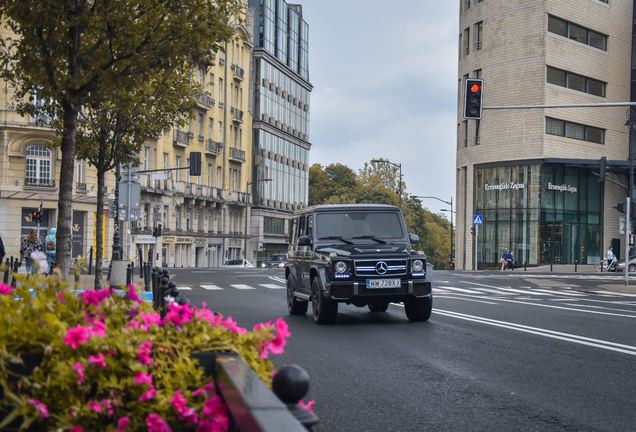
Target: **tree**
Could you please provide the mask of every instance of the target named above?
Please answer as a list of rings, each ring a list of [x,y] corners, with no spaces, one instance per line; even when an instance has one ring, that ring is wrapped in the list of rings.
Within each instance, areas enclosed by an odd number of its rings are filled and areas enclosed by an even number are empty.
[[[332,194],[331,185],[327,176],[323,169],[322,165],[318,164],[313,164],[309,170],[308,199],[308,205],[311,206],[321,204],[323,204],[327,198]]]
[[[82,113],[82,120],[78,129],[76,153],[79,160],[87,160],[97,170],[97,199],[96,242],[95,289],[101,289],[102,270],[103,242],[102,238],[103,222],[104,187],[106,173],[122,163],[138,162],[138,155],[147,137],[158,135],[178,122],[185,124],[185,118],[196,104],[195,97],[201,90],[200,85],[192,80],[192,68],[185,64],[183,66],[164,70],[154,76],[148,76],[147,84],[128,90],[122,84],[116,88],[107,102],[86,105]]]
[[[72,246],[72,188],[78,116],[82,106],[107,101],[122,78],[130,79],[128,89],[137,88],[132,83],[143,85],[148,76],[192,61],[197,62],[220,48],[219,42],[228,40],[234,34],[234,24],[229,17],[241,17],[242,7],[239,0],[47,0],[0,0],[0,11],[4,24],[14,35],[0,37],[0,43],[6,48],[0,52],[0,65],[5,79],[11,82],[16,90],[17,110],[24,115],[36,115],[44,113],[61,119],[58,129],[62,156],[60,171],[56,260],[65,279],[68,275]],[[36,105],[33,96],[37,92],[38,97],[50,100],[50,104]]]

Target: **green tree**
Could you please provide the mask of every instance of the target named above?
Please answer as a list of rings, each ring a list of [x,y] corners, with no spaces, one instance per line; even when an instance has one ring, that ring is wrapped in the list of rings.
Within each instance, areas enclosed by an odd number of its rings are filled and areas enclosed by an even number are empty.
[[[352,169],[345,165],[338,163],[331,164],[324,169],[325,173],[330,184],[331,191],[331,195],[345,195],[355,193],[358,187],[358,183],[356,174]]]
[[[82,106],[107,101],[122,78],[143,85],[149,75],[192,62],[197,62],[220,48],[219,42],[229,40],[236,24],[230,17],[241,17],[242,7],[239,0],[45,0],[0,0],[0,9],[5,27],[14,34],[0,38],[4,49],[0,53],[0,64],[5,78],[14,86],[18,111],[23,115],[54,114],[61,120],[57,126],[61,156],[58,214],[58,241],[56,259],[65,278],[68,274],[72,247],[71,223],[72,219],[72,188],[78,117]],[[51,104],[36,105],[33,97],[36,92],[39,99],[49,99]]]
[[[308,200],[308,206],[323,204],[328,197],[332,195],[332,186],[321,164],[313,164],[309,170]]]
[[[133,87],[130,91],[121,85],[116,88],[107,102],[86,105],[82,113],[82,120],[78,129],[76,151],[78,159],[86,160],[97,169],[97,208],[102,210],[104,202],[104,187],[106,173],[114,169],[121,163],[125,164],[133,162],[138,165],[138,155],[144,143],[149,136],[156,136],[172,127],[177,123],[185,124],[185,117],[189,115],[196,104],[194,96],[201,91],[200,85],[191,79],[191,68],[168,68],[153,76],[149,76],[144,86]],[[102,235],[103,227],[103,211],[97,211],[96,230],[96,242],[95,289],[101,289],[103,245]]]

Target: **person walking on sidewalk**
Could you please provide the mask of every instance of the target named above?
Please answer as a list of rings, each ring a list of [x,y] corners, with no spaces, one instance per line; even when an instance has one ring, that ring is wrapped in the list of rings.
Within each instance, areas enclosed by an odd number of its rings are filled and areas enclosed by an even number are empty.
[[[508,250],[509,249],[505,248],[500,260],[500,271],[505,271],[506,267],[507,260]]]
[[[514,259],[513,254],[511,249],[508,249],[508,253],[506,257],[506,266],[510,268],[512,270],[514,270]]]
[[[47,261],[49,268],[49,272],[52,268],[52,262],[54,261],[56,253],[56,228],[51,228],[50,233],[45,239],[46,249],[46,253]]]
[[[32,267],[34,261],[31,257],[31,253],[35,251],[43,251],[43,246],[41,240],[37,238],[36,230],[31,229],[27,237],[22,240],[20,248],[21,262],[24,258],[26,261],[26,268],[27,274],[35,274],[36,269]]]

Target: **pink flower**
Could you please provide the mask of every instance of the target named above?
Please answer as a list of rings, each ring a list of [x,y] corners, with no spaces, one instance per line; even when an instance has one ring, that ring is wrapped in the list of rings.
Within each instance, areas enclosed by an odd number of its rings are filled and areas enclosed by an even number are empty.
[[[205,419],[200,422],[195,432],[213,432],[228,431],[228,417],[218,417],[220,418],[209,419]]]
[[[126,326],[126,329],[127,331],[130,330],[131,327],[135,329],[138,329],[140,325],[138,321],[132,320],[131,321],[130,320]]]
[[[100,404],[93,401],[89,401],[88,404],[89,409],[93,411],[101,414],[102,408]]]
[[[13,289],[14,288],[7,284],[6,283],[0,282],[0,294],[3,295],[10,295]]]
[[[146,332],[154,325],[161,326],[162,323],[160,313],[150,313],[148,314],[142,311],[140,315],[142,320],[144,324],[141,325],[141,329]]]
[[[47,406],[43,403],[37,400],[32,399],[28,399],[28,402],[38,409],[40,417],[47,419],[49,418],[49,414]]]
[[[128,287],[129,290],[124,299],[139,302],[137,303],[142,303],[142,301],[135,292],[135,286],[131,284]]]
[[[163,320],[164,324],[168,322],[174,324],[178,331],[182,331],[182,324],[189,323],[194,315],[194,312],[191,308],[189,304],[182,305],[178,305],[174,303],[168,304],[169,312],[165,316]]]
[[[110,417],[111,416],[112,416],[114,412],[114,410],[111,404],[107,399],[103,399],[101,403],[101,404],[107,411]]]
[[[202,414],[207,417],[216,416],[217,412],[222,411],[225,405],[223,405],[219,396],[214,396],[213,398],[206,400],[203,408],[202,409]]]
[[[310,401],[308,404],[306,404],[301,400],[297,403],[299,403],[299,405],[305,408],[313,414],[314,414],[312,407],[315,403],[315,400]]]
[[[193,392],[192,395],[196,397],[202,395],[213,396],[215,395],[214,382],[207,383],[204,387]]]
[[[136,385],[147,384],[151,386],[152,388],[153,384],[153,379],[152,375],[145,373],[139,372],[135,372],[134,375],[134,381]]]
[[[154,413],[149,415],[146,419],[146,423],[148,427],[148,432],[172,432],[172,430],[165,420],[161,418],[158,414]]]
[[[78,382],[82,383],[85,381],[84,376],[84,366],[79,362],[77,362],[72,368],[72,370],[76,371],[78,374]]]
[[[73,426],[75,427],[71,428],[70,432],[83,432],[83,428],[82,427],[78,425],[79,426]]]
[[[93,334],[99,338],[103,338],[107,336],[105,330],[107,329],[107,325],[104,323],[100,321],[95,320],[92,324],[92,328]]]
[[[118,427],[116,431],[114,432],[124,432],[130,420],[129,417],[123,417],[118,420]]]
[[[149,355],[150,355],[153,344],[148,341],[144,341],[143,343],[137,346],[137,350],[139,351],[138,356],[139,361],[144,365],[148,365],[154,361]]]
[[[61,303],[65,302],[65,299],[63,295],[64,291],[60,291],[62,292],[57,292],[56,294],[58,298],[58,299]]]
[[[229,317],[224,321],[218,321],[218,325],[224,328],[233,333],[242,334],[246,334],[247,330],[243,328],[238,327],[236,322],[233,321],[231,317]]]
[[[144,402],[153,399],[157,394],[157,393],[156,389],[152,388],[151,388],[142,395],[138,400],[138,402]]]
[[[99,353],[101,354],[90,356],[89,355],[88,361],[88,365],[99,368],[106,368],[107,364],[104,358],[103,354]]]
[[[72,348],[76,350],[80,344],[86,343],[93,335],[92,331],[90,328],[79,325],[73,328],[68,330],[65,336],[63,341],[65,345],[71,345]]]
[[[199,420],[197,415],[195,409],[186,407],[187,402],[187,398],[184,397],[182,393],[178,389],[175,393],[173,398],[170,403],[176,409],[179,414],[179,420],[187,420],[190,425],[197,424]]]

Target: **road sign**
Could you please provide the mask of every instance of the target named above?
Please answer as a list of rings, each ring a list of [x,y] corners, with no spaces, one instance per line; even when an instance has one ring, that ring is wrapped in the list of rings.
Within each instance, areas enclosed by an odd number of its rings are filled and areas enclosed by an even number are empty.
[[[216,251],[216,247],[215,246],[211,246],[210,249],[213,253],[214,252]]]
[[[474,215],[473,224],[478,225],[484,224],[483,223],[483,216],[481,215]]]
[[[160,210],[163,206],[163,202],[152,202],[153,207],[157,210]]]
[[[141,193],[141,188],[139,183],[130,183],[131,191],[131,197],[130,201],[131,209],[138,210],[140,209]],[[119,207],[120,209],[128,207],[128,183],[119,183]]]

